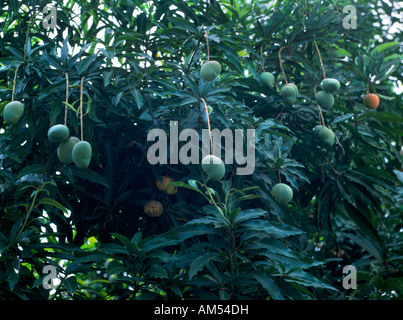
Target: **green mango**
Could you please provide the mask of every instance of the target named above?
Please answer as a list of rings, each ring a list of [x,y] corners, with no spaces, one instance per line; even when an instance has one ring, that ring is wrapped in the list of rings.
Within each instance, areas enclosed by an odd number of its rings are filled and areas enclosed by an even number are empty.
[[[61,142],[67,139],[68,139],[69,135],[70,135],[69,130],[67,126],[60,124],[59,124],[52,126],[48,131],[48,137],[51,141],[60,143]]]
[[[225,174],[225,165],[223,161],[219,158],[213,155],[207,155],[209,156],[205,156],[202,160],[202,168],[205,173],[213,180],[217,181],[223,178]]]
[[[278,203],[287,204],[292,200],[293,196],[293,192],[291,188],[287,185],[283,183],[277,183],[272,189],[272,195]]]
[[[316,125],[313,130],[313,132],[314,136],[318,138],[319,136],[319,134],[320,132],[323,127],[323,125]]]
[[[12,101],[6,105],[3,111],[3,117],[5,122],[9,124],[14,124],[18,122],[22,115],[24,111],[24,107],[22,103],[18,101]]]
[[[80,141],[74,145],[72,152],[72,157],[73,161],[78,168],[83,169],[88,167],[90,163],[92,155],[92,148],[90,144],[86,141]]]
[[[331,78],[324,78],[326,79],[322,80],[321,85],[322,89],[326,92],[333,94],[337,93],[337,92],[340,88],[340,83],[337,79]]]
[[[273,75],[269,72],[264,72],[259,76],[260,82],[261,84],[266,87],[273,87],[275,79]]]
[[[221,66],[219,62],[215,61],[206,61],[202,66],[200,72],[201,77],[206,81],[211,81],[215,79],[221,72]]]
[[[283,99],[286,103],[291,105],[296,102],[298,94],[298,91],[295,85],[296,84],[285,84],[280,90],[280,94],[283,98]]]
[[[334,145],[335,141],[335,135],[333,132],[333,131],[326,127],[324,127],[320,130],[318,138],[321,142],[326,146],[330,147]]]
[[[290,86],[294,88],[296,92],[297,97],[299,93],[298,87],[293,83],[288,83],[288,86]]]
[[[79,138],[72,136],[67,139],[60,144],[57,150],[57,154],[60,161],[66,164],[70,164],[73,163],[72,152],[73,149],[76,144],[80,141]]]
[[[325,91],[320,91],[316,94],[315,98],[320,107],[327,109],[331,108],[334,104],[334,98],[332,94]]]

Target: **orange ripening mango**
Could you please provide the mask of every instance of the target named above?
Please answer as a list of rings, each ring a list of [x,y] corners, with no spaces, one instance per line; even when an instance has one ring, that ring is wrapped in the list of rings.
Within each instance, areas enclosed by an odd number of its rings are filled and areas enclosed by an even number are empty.
[[[380,101],[378,95],[377,95],[373,93],[369,93],[364,96],[363,101],[364,105],[373,110],[375,110],[379,105]]]
[[[160,217],[163,212],[163,207],[161,203],[157,201],[151,200],[146,203],[144,207],[144,212],[147,216],[152,217]]]
[[[157,188],[168,195],[172,195],[176,194],[178,190],[176,186],[169,185],[170,182],[174,182],[176,181],[172,178],[168,176],[162,176],[162,182],[161,180],[157,180],[156,183]]]

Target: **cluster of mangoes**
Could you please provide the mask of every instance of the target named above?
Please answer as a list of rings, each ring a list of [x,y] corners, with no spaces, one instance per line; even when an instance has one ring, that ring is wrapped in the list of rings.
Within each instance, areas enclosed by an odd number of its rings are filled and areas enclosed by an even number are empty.
[[[297,99],[299,93],[298,88],[294,83],[286,83],[280,90],[280,94],[282,97],[285,103],[291,105],[295,103]],[[265,71],[259,75],[259,79],[260,83],[265,87],[270,87],[271,89],[274,85],[275,81],[275,79],[272,73],[268,72]]]
[[[60,161],[66,164],[70,164],[74,163],[78,168],[83,169],[88,167],[90,163],[92,155],[92,148],[90,144],[86,141],[82,141],[78,138],[70,135],[69,129],[66,125],[60,124],[56,124],[49,128],[48,133],[48,138],[53,142],[60,144],[57,150],[57,154]]]
[[[321,108],[330,109],[334,104],[334,96],[340,88],[340,83],[337,79],[331,78],[325,78],[321,83],[322,91],[317,92],[315,96],[316,101]],[[212,155],[208,155],[202,159],[202,170],[208,175],[210,179],[217,181],[222,179],[225,174],[225,165],[221,159]],[[336,140],[335,135],[332,130],[323,125],[316,125],[313,130],[314,135],[322,145],[329,147],[333,146]],[[280,182],[273,187],[272,192],[273,197],[280,203],[287,204],[293,199],[293,193],[292,188],[285,184]],[[206,81],[213,81],[221,72],[221,66],[219,62],[215,61],[208,61],[202,65],[200,72],[201,77]],[[298,87],[293,83],[287,83],[280,89],[280,93],[285,103],[291,105],[295,103],[299,94]],[[259,80],[262,86],[273,88],[275,81],[273,74],[265,71],[259,75]],[[379,104],[379,97],[375,94],[367,94],[364,98],[364,105],[373,110],[377,108]]]
[[[225,166],[223,161],[219,158],[213,155],[206,155],[202,160],[202,168],[204,172],[208,175],[210,179],[217,181],[222,179],[225,174]],[[207,81],[211,81],[215,79],[221,72],[221,66],[219,62],[212,60],[204,63],[200,70],[200,74],[203,80]],[[209,115],[213,109],[210,106],[207,106]]]
[[[340,88],[340,83],[337,79],[331,78],[326,78],[322,80],[321,85],[322,91],[317,92],[315,97],[316,101],[321,108],[329,109],[329,108],[333,107],[334,103],[334,97],[333,95],[337,93]]]
[[[217,181],[222,179],[225,175],[226,171],[224,162],[219,158],[213,155],[207,155],[202,160],[201,167],[211,180]],[[273,197],[280,203],[287,204],[292,200],[293,192],[289,186],[283,183],[278,183],[273,187],[272,192]],[[200,71],[201,77],[206,81],[213,81],[221,72],[221,65],[215,61],[209,61],[204,63]],[[281,89],[280,93],[287,104],[294,104],[298,95],[298,89],[296,85],[292,83],[288,83]],[[268,87],[273,87],[275,79],[273,75],[269,72],[263,72],[260,76],[260,81],[263,86]],[[145,208],[145,213],[147,206],[147,211],[152,212],[151,208],[155,207],[154,203],[148,203]]]
[[[290,186],[286,184],[280,182],[273,186],[272,191],[272,195],[275,200],[280,203],[284,204],[288,204],[292,200],[293,196],[293,192]],[[299,93],[298,88],[294,83],[288,83],[281,87],[280,91],[280,95],[281,95],[285,103],[291,105],[295,103],[297,99]],[[275,82],[275,79],[272,73],[265,71],[259,75],[259,80],[262,86],[272,88]]]
[[[48,138],[53,142],[60,143],[60,144],[57,150],[57,154],[60,161],[66,164],[70,164],[74,162],[78,168],[88,168],[92,154],[92,149],[90,144],[86,141],[81,141],[76,137],[70,135],[68,127],[62,124],[58,124],[51,127],[48,131]],[[8,124],[14,124],[19,121],[24,111],[24,107],[22,103],[18,101],[12,101],[6,105],[3,111],[3,115],[4,121]]]
[[[337,79],[331,78],[325,78],[321,83],[322,91],[317,92],[315,97],[316,101],[321,108],[328,109],[334,106],[334,97],[333,95],[337,93],[340,88],[340,83]],[[324,146],[329,147],[333,146],[335,142],[335,135],[332,130],[323,125],[316,125],[313,130],[313,134],[316,139]]]
[[[219,158],[213,155],[207,155],[202,159],[202,163],[201,165],[203,170],[208,176],[212,180],[216,181],[220,180],[224,177],[225,173],[225,165],[223,161]],[[168,176],[162,176],[161,180],[157,180],[156,183],[157,189],[164,193],[168,195],[173,195],[177,193],[177,187],[169,184],[172,182],[175,182],[175,180]],[[151,200],[146,203],[143,209],[145,214],[150,217],[158,217],[162,215],[163,211],[163,206],[160,202],[155,200]]]
[[[316,94],[315,98],[317,102],[321,107],[326,109],[331,108],[334,104],[334,99],[333,95],[340,89],[340,84],[337,79],[329,78],[325,78],[321,83],[322,92],[321,90]],[[319,125],[314,128],[314,135],[320,142],[326,146],[332,146],[335,142],[335,135],[330,129],[325,127],[321,125]],[[294,83],[288,83],[280,88],[280,93],[285,103],[291,105],[295,103],[297,99],[299,93],[298,88]],[[259,79],[261,84],[266,87],[273,87],[275,80],[274,76],[269,72],[264,72],[260,74]]]
[[[172,177],[163,175],[160,180],[159,178],[156,182],[156,186],[158,190],[166,194],[167,195],[174,195],[176,194],[178,190],[176,186],[169,184],[175,182],[175,181]],[[143,209],[144,213],[148,216],[151,217],[157,217],[161,216],[164,210],[163,206],[160,202],[155,200],[151,200],[146,203]]]

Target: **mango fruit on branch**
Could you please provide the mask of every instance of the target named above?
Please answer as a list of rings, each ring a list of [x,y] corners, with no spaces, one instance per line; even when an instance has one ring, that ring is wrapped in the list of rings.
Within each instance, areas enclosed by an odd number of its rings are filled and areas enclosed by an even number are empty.
[[[201,77],[206,81],[211,81],[215,79],[221,72],[221,65],[219,62],[212,60],[204,63],[201,68],[200,73]]]
[[[54,125],[48,129],[48,137],[52,142],[56,142],[58,143],[62,142],[67,139],[70,135],[69,130],[67,126],[62,124],[56,124],[58,125]]]
[[[291,188],[287,184],[281,183],[277,183],[272,189],[272,195],[276,201],[283,204],[287,204],[292,200],[293,196],[293,192]]]
[[[92,155],[92,148],[90,144],[86,141],[81,141],[77,143],[73,146],[72,153],[72,157],[73,161],[78,168],[83,169],[88,167],[90,163]]]
[[[373,93],[369,93],[364,96],[363,101],[364,105],[373,110],[377,109],[379,105],[380,101],[378,95]]]
[[[205,156],[202,160],[202,168],[205,173],[213,180],[218,181],[216,180],[220,180],[224,177],[225,173],[225,165],[223,161],[219,158],[213,155],[207,155],[209,156]]]
[[[18,101],[12,101],[6,105],[3,111],[3,117],[5,122],[9,124],[14,124],[18,122],[22,115],[24,111],[24,107],[22,103]]]

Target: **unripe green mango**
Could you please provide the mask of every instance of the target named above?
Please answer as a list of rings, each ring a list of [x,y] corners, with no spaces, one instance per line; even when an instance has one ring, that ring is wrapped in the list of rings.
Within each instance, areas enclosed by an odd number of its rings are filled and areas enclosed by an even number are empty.
[[[294,88],[296,92],[297,97],[299,93],[298,87],[293,83],[288,83],[288,86],[290,86]]]
[[[202,168],[205,173],[213,180],[219,180],[223,178],[225,174],[225,165],[223,161],[219,158],[213,155],[207,155],[209,156],[205,156],[202,160]]]
[[[316,125],[313,130],[313,133],[315,137],[319,138],[319,134],[321,130],[324,126],[322,125]]]
[[[3,117],[5,122],[9,124],[14,124],[18,122],[22,115],[24,111],[24,107],[22,103],[18,101],[12,101],[6,105],[3,111]]]
[[[293,84],[285,84],[280,90],[280,94],[283,98],[283,99],[287,104],[291,104],[295,103],[297,98],[298,92],[295,85]]]
[[[325,91],[320,91],[316,94],[315,98],[320,107],[327,109],[331,108],[334,104],[334,98],[332,94]]]
[[[334,145],[335,141],[335,134],[329,128],[325,127],[324,127],[320,130],[319,135],[319,137],[318,137],[322,143],[326,146],[330,147]]]
[[[277,183],[272,189],[272,195],[276,200],[278,202],[283,204],[287,204],[292,200],[293,196],[293,192],[291,188],[287,185],[283,183]]]
[[[57,154],[60,161],[66,164],[70,164],[73,163],[72,152],[73,149],[76,144],[80,141],[79,138],[72,136],[67,139],[60,144],[57,150]]]
[[[90,144],[86,141],[80,141],[74,145],[72,152],[72,157],[73,161],[78,168],[83,169],[88,167],[90,163],[92,155],[92,148]]]
[[[48,131],[48,137],[51,141],[60,143],[61,142],[67,139],[68,139],[69,135],[70,135],[69,130],[67,126],[60,124],[59,124],[52,126]]]
[[[297,92],[295,84],[286,84],[281,88],[280,93],[283,97],[292,97],[297,96]]]
[[[259,77],[261,84],[266,87],[273,87],[275,79],[273,75],[269,72],[263,72]]]
[[[201,77],[206,81],[211,81],[215,79],[221,72],[221,66],[219,62],[215,61],[211,60],[213,61],[208,61],[203,64],[201,68],[200,73]]]
[[[326,92],[333,94],[337,93],[337,92],[340,88],[340,83],[337,79],[331,78],[324,78],[326,79],[322,80],[321,85],[322,89]]]

